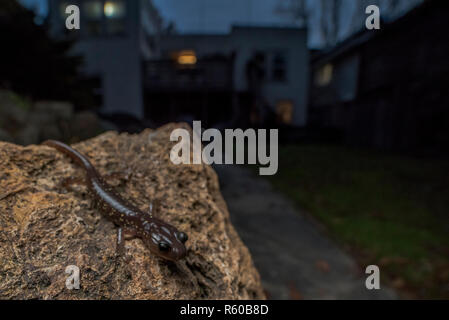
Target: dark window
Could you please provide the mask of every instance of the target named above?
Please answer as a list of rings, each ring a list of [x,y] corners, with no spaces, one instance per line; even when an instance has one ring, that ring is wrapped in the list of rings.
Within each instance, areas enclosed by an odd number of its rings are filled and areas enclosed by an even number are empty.
[[[85,14],[86,19],[87,19],[91,21],[101,21],[103,12],[103,4],[101,0],[88,0],[83,3],[83,7]]]
[[[254,55],[254,61],[258,69],[258,75],[260,79],[260,80],[264,80],[266,75],[266,56],[264,52],[260,51],[256,51]]]
[[[100,0],[89,0],[83,2],[83,6],[82,9],[85,16],[85,23],[86,33],[89,35],[100,35],[102,32],[102,26],[103,6],[103,2]]]
[[[126,26],[125,21],[124,19],[120,19],[118,20],[111,20],[106,22],[106,33],[110,35],[115,35],[122,34],[125,32]]]
[[[273,81],[282,82],[287,80],[287,73],[286,75],[287,69],[287,63],[286,59],[285,54],[281,53],[276,53],[273,55],[272,66],[272,79]]]

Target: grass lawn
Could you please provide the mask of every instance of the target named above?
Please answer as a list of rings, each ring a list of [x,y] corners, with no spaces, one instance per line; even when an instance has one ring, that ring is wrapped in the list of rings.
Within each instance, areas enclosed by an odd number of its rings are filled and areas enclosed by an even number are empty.
[[[380,265],[382,282],[395,288],[407,298],[449,298],[449,161],[416,159],[406,157],[388,156],[369,151],[357,150],[334,146],[300,145],[302,146],[281,146],[279,152],[279,170],[277,174],[269,178],[275,188],[288,196],[300,207],[305,209],[325,225],[331,236],[354,254],[361,266],[372,264]]]

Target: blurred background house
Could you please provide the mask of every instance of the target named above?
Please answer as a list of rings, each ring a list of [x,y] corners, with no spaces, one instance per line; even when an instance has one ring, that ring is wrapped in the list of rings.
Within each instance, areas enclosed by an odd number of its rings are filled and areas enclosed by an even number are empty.
[[[171,121],[203,120],[203,127],[272,127],[280,129],[279,172],[267,181],[255,180],[248,168],[229,166],[219,173],[222,190],[239,233],[252,252],[263,279],[275,298],[329,297],[325,290],[336,293],[331,297],[346,298],[351,286],[343,280],[354,276],[352,271],[342,268],[310,234],[316,232],[316,223],[308,221],[308,213],[325,226],[334,241],[349,250],[360,266],[377,265],[382,269],[382,282],[408,297],[449,298],[449,204],[448,161],[440,157],[449,150],[448,91],[449,81],[448,0],[188,0],[73,0],[81,8],[81,30],[65,30],[66,1],[46,0],[1,0],[0,5],[0,37],[5,44],[0,52],[0,140],[29,145],[51,138],[73,143],[98,135],[105,130],[135,132]],[[367,5],[379,5],[381,12],[381,30],[366,31]],[[273,201],[272,188],[289,199],[288,203]],[[328,280],[333,274],[343,288]],[[358,291],[350,297],[363,298]]]
[[[160,124],[168,121],[198,119],[211,126],[218,125],[239,126],[264,125],[269,122],[300,126],[306,125],[308,81],[308,63],[307,32],[305,28],[254,26],[235,26],[229,34],[165,34],[159,13],[150,0],[129,1],[121,0],[108,1],[97,0],[73,1],[69,3],[79,5],[81,13],[81,30],[67,30],[65,26],[67,0],[49,0],[49,26],[53,37],[74,37],[77,41],[72,53],[84,55],[85,61],[84,73],[99,80],[97,91],[102,114],[128,114],[141,119],[148,118]]]
[[[316,53],[311,60],[312,76],[310,115],[310,126],[322,128],[335,128],[343,133],[343,141],[352,145],[381,148],[403,152],[412,151],[422,153],[432,152],[447,153],[449,149],[449,66],[447,59],[449,52],[449,40],[445,31],[441,33],[437,30],[449,30],[449,3],[445,1],[427,1],[399,19],[384,25],[379,32],[364,30],[357,33],[335,47]]]
[[[144,62],[159,54],[159,40],[162,24],[162,20],[152,2],[147,0],[114,0],[110,1],[98,0],[69,1],[59,0],[49,0],[49,13],[48,20],[51,35],[56,38],[70,38],[76,41],[71,53],[83,56],[84,63],[82,72],[97,79],[97,86],[96,91],[102,114],[126,114],[138,118],[142,118],[144,114],[143,101],[143,71],[142,67]],[[80,8],[80,30],[68,30],[65,25],[66,20],[69,15],[65,13],[66,7],[71,4],[76,5]]]
[[[308,81],[308,65],[307,30],[302,28],[234,26],[229,34],[179,34],[166,35],[161,38],[162,61],[149,60],[145,72],[147,83],[145,90],[147,101],[146,107],[150,118],[165,121],[171,118],[173,114],[190,114],[191,118],[200,120],[213,127],[220,123],[229,127],[242,126],[272,124],[284,124],[302,126],[306,124]]]

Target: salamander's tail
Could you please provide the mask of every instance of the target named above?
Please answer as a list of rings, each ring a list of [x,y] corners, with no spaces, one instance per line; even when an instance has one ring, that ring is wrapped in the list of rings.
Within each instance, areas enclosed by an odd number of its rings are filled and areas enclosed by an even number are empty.
[[[42,145],[44,145],[49,146],[54,148],[60,152],[68,156],[72,159],[79,165],[83,167],[87,172],[92,174],[97,175],[97,173],[95,169],[87,158],[76,150],[72,148],[68,145],[62,142],[54,140],[48,140],[42,143]]]

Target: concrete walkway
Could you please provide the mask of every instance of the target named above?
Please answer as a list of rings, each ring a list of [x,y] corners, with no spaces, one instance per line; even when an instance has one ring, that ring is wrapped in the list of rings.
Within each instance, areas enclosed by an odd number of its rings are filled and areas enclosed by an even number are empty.
[[[273,191],[269,183],[265,179],[252,174],[241,166],[213,166],[219,176],[222,193],[228,205],[232,222],[252,254],[255,264],[261,275],[264,287],[271,299],[395,299],[395,293],[388,289],[374,290],[370,291],[365,288],[365,276],[363,271],[348,254],[343,251],[322,232],[317,224],[296,209],[288,199]]]

